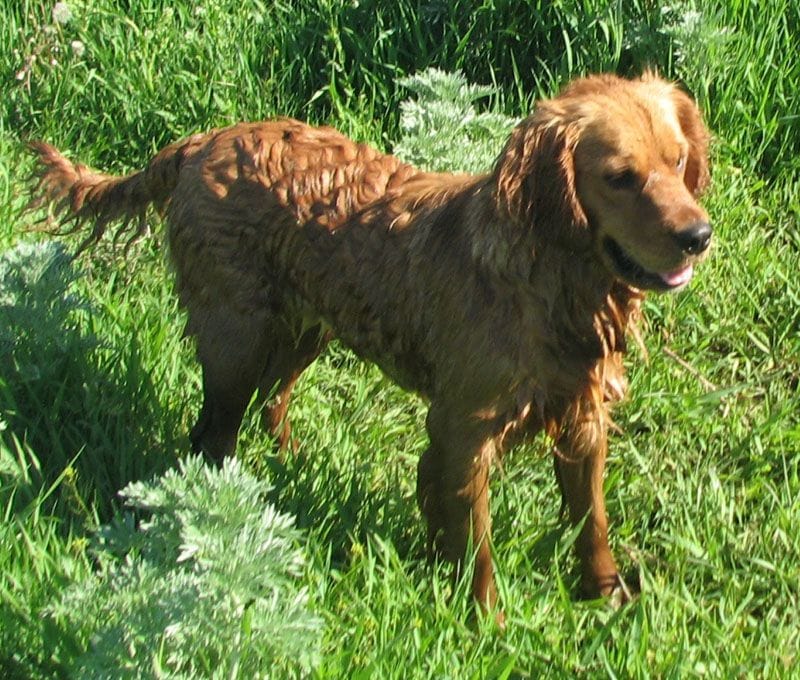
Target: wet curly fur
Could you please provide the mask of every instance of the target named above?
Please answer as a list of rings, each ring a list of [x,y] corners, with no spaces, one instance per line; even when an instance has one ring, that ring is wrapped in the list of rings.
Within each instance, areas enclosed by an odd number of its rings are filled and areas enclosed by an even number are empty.
[[[141,233],[149,204],[164,214],[178,291],[203,371],[204,403],[191,437],[194,447],[216,460],[233,453],[243,413],[256,390],[265,395],[264,421],[283,449],[291,444],[287,407],[295,381],[333,336],[379,366],[402,386],[421,394],[431,403],[426,423],[430,444],[419,460],[417,498],[427,522],[430,548],[458,565],[470,544],[476,552],[473,594],[484,607],[493,607],[496,599],[491,556],[488,488],[490,464],[510,442],[545,430],[554,443],[556,474],[572,522],[585,520],[577,542],[584,591],[591,596],[612,593],[620,582],[609,547],[602,485],[610,405],[625,393],[622,357],[646,290],[674,290],[686,285],[711,240],[708,217],[696,200],[708,182],[707,134],[693,101],[673,85],[648,73],[635,81],[605,75],[576,80],[554,99],[543,101],[514,130],[490,173],[477,176],[426,173],[325,128],[315,128],[293,120],[243,124],[186,138],[160,151],[144,170],[122,178],[101,174],[71,162],[46,143],[32,144],[41,161],[36,203],[52,202],[77,230],[85,223],[93,226],[81,249],[96,243],[110,223],[121,222],[117,236]]]

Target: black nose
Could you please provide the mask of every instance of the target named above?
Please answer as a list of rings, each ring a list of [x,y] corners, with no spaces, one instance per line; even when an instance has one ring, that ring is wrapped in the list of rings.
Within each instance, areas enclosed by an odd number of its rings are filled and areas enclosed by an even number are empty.
[[[699,254],[705,251],[709,246],[712,234],[712,230],[709,224],[705,222],[697,222],[680,231],[675,232],[674,236],[680,246],[686,253],[693,254]]]

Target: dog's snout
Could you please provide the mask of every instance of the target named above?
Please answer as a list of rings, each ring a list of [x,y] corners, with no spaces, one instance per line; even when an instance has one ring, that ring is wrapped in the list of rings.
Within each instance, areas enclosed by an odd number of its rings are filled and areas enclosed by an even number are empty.
[[[688,227],[675,233],[675,237],[682,249],[687,253],[695,255],[702,253],[707,249],[710,243],[712,234],[712,227],[706,222],[696,222]]]

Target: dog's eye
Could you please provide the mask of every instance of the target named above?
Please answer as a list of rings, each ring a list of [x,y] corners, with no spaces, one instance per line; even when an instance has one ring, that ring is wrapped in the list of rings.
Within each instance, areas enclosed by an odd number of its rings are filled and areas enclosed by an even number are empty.
[[[685,170],[686,164],[687,159],[685,155],[682,155],[678,160],[676,167],[678,174],[683,174],[684,170]]]
[[[624,190],[633,189],[637,182],[637,176],[635,172],[629,169],[626,169],[621,171],[609,173],[604,177],[610,187],[616,190]]]

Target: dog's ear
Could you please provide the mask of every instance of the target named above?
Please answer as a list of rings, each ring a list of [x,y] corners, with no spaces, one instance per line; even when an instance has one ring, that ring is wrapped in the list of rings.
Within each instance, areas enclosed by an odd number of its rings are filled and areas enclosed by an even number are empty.
[[[550,105],[540,105],[537,111],[517,125],[496,162],[494,170],[495,199],[499,210],[506,213],[515,223],[530,226],[540,233],[555,230],[562,232],[552,234],[558,238],[565,231],[585,226],[586,218],[578,200],[575,185],[575,173],[573,153],[577,138],[572,129]]]
[[[689,146],[686,167],[684,175],[684,183],[694,196],[699,196],[708,186],[710,179],[708,156],[709,134],[702,120],[699,109],[693,100],[686,93],[676,88],[672,89],[672,99],[681,129],[688,142]]]

